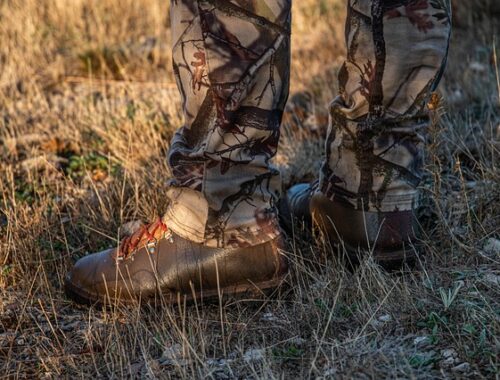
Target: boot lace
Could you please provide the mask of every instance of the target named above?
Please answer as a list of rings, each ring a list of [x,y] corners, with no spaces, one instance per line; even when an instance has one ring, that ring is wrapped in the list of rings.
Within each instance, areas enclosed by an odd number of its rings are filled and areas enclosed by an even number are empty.
[[[156,252],[156,247],[159,241],[159,240],[166,239],[173,243],[172,234],[170,230],[160,217],[155,221],[146,225],[142,225],[138,230],[131,235],[124,238],[117,249],[116,257],[117,261],[122,261],[132,257],[141,248],[146,247],[148,253],[153,254]]]

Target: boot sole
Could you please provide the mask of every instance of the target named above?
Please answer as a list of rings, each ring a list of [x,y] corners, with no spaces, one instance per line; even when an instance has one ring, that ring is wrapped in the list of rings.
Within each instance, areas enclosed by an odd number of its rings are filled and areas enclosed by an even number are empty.
[[[222,288],[199,292],[194,295],[179,292],[177,293],[168,292],[156,294],[155,296],[145,299],[126,299],[106,297],[102,297],[85,291],[75,286],[69,281],[65,281],[65,292],[68,297],[77,303],[92,306],[108,306],[121,305],[125,306],[144,305],[163,305],[161,304],[172,305],[180,302],[194,303],[198,302],[205,303],[214,303],[223,300],[245,300],[250,301],[266,299],[285,284],[287,275],[284,275],[275,279],[261,282],[256,284],[250,283],[234,285]]]

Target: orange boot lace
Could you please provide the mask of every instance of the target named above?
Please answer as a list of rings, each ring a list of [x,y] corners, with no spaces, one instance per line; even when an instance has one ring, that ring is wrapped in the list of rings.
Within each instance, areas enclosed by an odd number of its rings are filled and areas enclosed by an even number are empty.
[[[171,232],[165,223],[164,224],[160,217],[154,222],[146,225],[142,225],[138,230],[131,235],[124,238],[117,249],[116,258],[118,261],[122,261],[132,257],[140,249],[146,246],[148,253],[153,254],[156,252],[156,247],[159,241],[163,239],[168,239],[171,243],[173,241]]]

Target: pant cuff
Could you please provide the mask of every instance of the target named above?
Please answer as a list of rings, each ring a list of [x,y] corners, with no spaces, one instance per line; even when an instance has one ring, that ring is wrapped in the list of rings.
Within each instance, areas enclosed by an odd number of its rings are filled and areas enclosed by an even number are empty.
[[[167,195],[170,200],[170,204],[163,218],[164,223],[176,234],[187,240],[210,247],[217,248],[229,247],[238,248],[259,245],[278,238],[281,234],[278,218],[276,212],[272,213],[267,212],[265,215],[252,215],[247,218],[238,218],[241,222],[236,226],[231,226],[225,230],[216,239],[205,232],[211,227],[207,225],[209,210],[208,203],[202,193],[188,188],[177,188],[173,187],[168,190]]]
[[[411,211],[419,207],[420,203],[420,189],[407,189],[399,191],[396,190],[385,193],[379,193],[375,192],[366,195],[358,194],[354,194],[340,187],[327,182],[320,183],[318,191],[331,200],[341,201],[349,207],[354,209],[375,212]],[[383,197],[383,203],[377,198]]]

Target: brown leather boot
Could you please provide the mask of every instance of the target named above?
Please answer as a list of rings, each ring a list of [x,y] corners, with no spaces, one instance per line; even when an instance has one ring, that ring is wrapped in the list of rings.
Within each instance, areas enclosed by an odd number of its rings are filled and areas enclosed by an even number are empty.
[[[207,300],[224,296],[258,295],[281,284],[287,272],[287,264],[277,239],[257,246],[238,248],[211,248],[185,240],[171,232],[159,218],[156,222],[142,227],[131,236],[126,238],[118,248],[112,249],[89,255],[80,259],[66,277],[65,289],[68,296],[81,303],[96,303],[105,304],[147,302],[161,298],[167,303],[176,302],[178,295],[189,300],[200,299]]]
[[[280,205],[280,218],[282,226],[288,231],[295,221],[318,226],[332,245],[340,250],[344,248],[351,262],[358,262],[363,255],[372,254],[376,262],[386,268],[393,268],[400,267],[404,262],[412,263],[415,258],[415,250],[411,242],[415,242],[418,225],[414,212],[410,211],[382,212],[368,212],[356,210],[340,201],[331,200],[315,190],[315,185],[300,184],[290,188]]]

